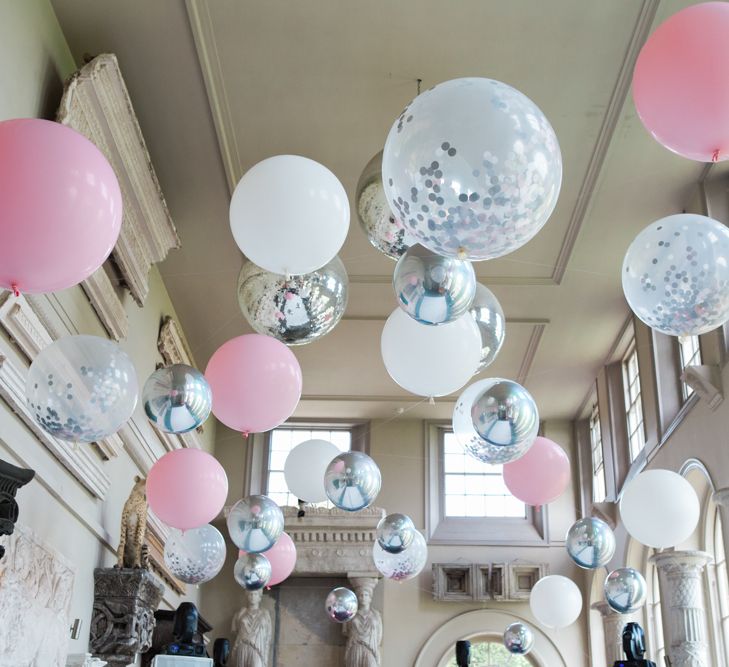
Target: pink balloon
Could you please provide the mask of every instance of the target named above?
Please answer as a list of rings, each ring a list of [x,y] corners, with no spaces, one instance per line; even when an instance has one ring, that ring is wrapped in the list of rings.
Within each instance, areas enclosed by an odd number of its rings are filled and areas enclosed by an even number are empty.
[[[515,461],[504,464],[503,471],[504,482],[512,495],[526,504],[534,506],[542,506],[554,501],[563,493],[570,483],[570,462],[564,450],[558,445],[549,439],[539,436],[527,453]]]
[[[297,555],[295,544],[288,534],[284,532],[272,547],[264,553],[271,565],[272,574],[267,586],[269,588],[282,582],[290,576],[295,566]],[[245,551],[239,549],[239,557],[245,554]]]
[[[16,119],[0,122],[0,287],[20,292],[35,293],[55,291],[76,285],[98,269],[112,251],[120,231],[122,219],[122,201],[120,189],[112,167],[96,146],[79,133],[58,123],[37,119]]]
[[[729,39],[729,4],[725,2],[708,2],[685,8],[672,16],[660,25],[643,46],[636,63],[633,80],[633,94],[637,112],[642,122],[655,139],[667,148],[690,159],[706,162],[729,159]]]
[[[228,481],[225,471],[219,462],[211,455],[201,450],[193,448],[182,448],[167,453],[154,463],[147,476],[146,492],[149,506],[161,521],[168,525],[181,530],[185,530],[199,527],[210,522],[219,514],[226,500],[228,491]]]
[[[249,334],[230,339],[213,354],[204,373],[213,393],[212,411],[219,420],[232,429],[246,433],[263,432],[273,429],[288,419],[294,411],[300,399],[302,387],[302,376],[300,366],[293,352],[284,344],[274,338],[257,334]]]

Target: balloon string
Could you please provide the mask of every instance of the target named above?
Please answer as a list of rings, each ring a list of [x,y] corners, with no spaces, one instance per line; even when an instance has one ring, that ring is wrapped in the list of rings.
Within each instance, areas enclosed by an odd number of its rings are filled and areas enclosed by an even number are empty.
[[[17,283],[12,283],[11,285],[12,291],[15,297],[19,297],[20,295],[20,291],[19,291]]]

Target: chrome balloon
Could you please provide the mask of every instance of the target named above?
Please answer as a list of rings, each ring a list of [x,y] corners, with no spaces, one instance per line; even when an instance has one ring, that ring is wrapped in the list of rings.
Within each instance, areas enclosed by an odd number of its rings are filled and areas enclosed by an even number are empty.
[[[416,530],[413,534],[413,542],[408,548],[399,553],[394,554],[383,549],[377,540],[373,545],[373,557],[377,570],[386,578],[396,581],[402,581],[414,578],[422,571],[427,561],[428,554],[426,541],[421,533]]]
[[[266,586],[271,578],[272,571],[270,562],[265,556],[259,553],[245,553],[240,555],[234,567],[234,577],[238,584],[245,589],[251,591],[261,589]]]
[[[341,260],[337,256],[323,267],[311,273],[287,277],[266,271],[249,261],[245,263],[239,275],[237,292],[239,305],[246,319],[257,333],[271,336],[289,345],[303,345],[322,337],[333,329],[343,316],[348,301],[348,276]]]
[[[395,554],[399,553],[406,549],[412,544],[416,530],[412,521],[407,515],[396,513],[392,513],[381,519],[377,526],[376,532],[378,544],[386,551]]]
[[[383,152],[379,151],[369,162],[364,169],[357,184],[355,199],[355,204],[360,224],[372,245],[386,255],[396,260],[415,242],[391,211],[384,192],[381,169]]]
[[[252,495],[238,501],[231,509],[227,517],[227,525],[231,539],[239,549],[249,553],[260,553],[268,550],[274,545],[283,531],[284,525],[283,513],[276,503],[268,497],[263,495]]]
[[[438,325],[453,321],[468,311],[475,295],[476,283],[474,270],[470,262],[455,258],[441,256],[419,245],[414,245],[398,260],[393,277],[393,285],[398,304],[406,313],[421,324]]]
[[[331,620],[340,623],[344,623],[353,619],[358,610],[358,601],[354,592],[344,587],[335,587],[327,596],[325,603],[325,607],[327,615]]]
[[[499,302],[491,291],[482,284],[477,283],[474,298],[470,307],[469,312],[477,323],[481,339],[481,358],[477,373],[491,364],[498,354],[504,342],[505,336],[505,317]]]
[[[358,511],[370,505],[375,499],[381,489],[381,473],[373,459],[361,452],[352,451],[340,454],[331,461],[326,470],[324,478],[325,491],[330,501],[340,509],[348,511]]]
[[[526,655],[532,649],[534,642],[534,636],[533,632],[529,626],[523,623],[516,622],[509,625],[506,629],[503,637],[504,645],[510,654],[521,655]]]
[[[617,569],[610,573],[605,580],[604,587],[605,599],[610,607],[619,613],[626,614],[638,610],[645,603],[647,592],[646,582],[641,573],[630,567]]]
[[[607,523],[597,518],[587,517],[579,520],[571,526],[566,537],[566,548],[569,555],[576,564],[585,569],[594,569],[606,566],[613,557],[616,546],[615,536]]]
[[[224,537],[216,528],[208,523],[200,527],[183,531],[172,529],[164,547],[164,562],[177,579],[190,584],[199,584],[209,581],[219,573],[224,564],[226,556],[226,546]]]
[[[212,407],[212,392],[203,374],[193,367],[183,364],[175,364],[168,367],[158,369],[151,374],[145,383],[142,394],[145,413],[150,422],[163,431],[171,433],[185,433],[202,425],[209,415]]]
[[[477,381],[468,387],[460,396],[456,404],[453,415],[453,430],[457,440],[472,456],[484,462],[492,464],[503,464],[517,459],[524,455],[533,444],[539,428],[539,416],[537,407],[531,395],[519,384],[510,380],[494,378]]]

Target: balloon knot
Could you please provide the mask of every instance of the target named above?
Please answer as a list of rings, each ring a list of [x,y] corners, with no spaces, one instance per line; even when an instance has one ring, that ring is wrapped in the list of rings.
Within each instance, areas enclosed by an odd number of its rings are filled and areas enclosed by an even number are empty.
[[[12,291],[15,297],[19,297],[20,295],[20,291],[19,291],[17,283],[12,283],[11,286]]]
[[[465,249],[466,248],[460,247],[457,252],[457,258],[461,260],[465,260],[467,257],[467,253]]]
[[[242,432],[242,435],[244,439],[248,439],[249,435],[250,435],[250,431],[246,430]]]
[[[717,149],[713,152],[712,157],[712,162],[718,162],[720,153],[719,149]]]

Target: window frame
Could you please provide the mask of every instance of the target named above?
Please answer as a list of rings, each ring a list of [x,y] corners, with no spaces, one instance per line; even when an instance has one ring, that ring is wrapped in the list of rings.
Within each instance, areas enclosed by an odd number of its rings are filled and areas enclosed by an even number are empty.
[[[591,457],[590,458],[592,479],[591,492],[591,500],[592,504],[605,502],[607,499],[607,480],[605,454],[605,449],[602,434],[601,416],[598,398],[599,397],[595,396],[591,406],[588,418],[588,427]],[[598,498],[596,492],[598,486],[597,482],[599,477],[601,480],[602,497]],[[600,453],[600,464],[596,469],[595,460],[595,453],[599,449]],[[595,431],[597,431],[597,438],[595,438]]]
[[[647,573],[648,594],[645,606],[648,624],[648,646],[650,658],[658,665],[662,665],[666,654],[665,633],[663,618],[663,610],[661,606],[661,595],[658,568],[648,559]],[[649,555],[657,553],[653,549]]]
[[[714,502],[710,502],[706,510],[706,528],[705,538],[708,543],[706,550],[712,557],[712,561],[707,564],[706,571],[708,582],[708,595],[707,624],[712,641],[713,657],[717,663],[717,667],[723,667],[729,664],[729,574],[727,568],[728,561],[723,538],[723,527],[720,507]],[[723,557],[719,560],[719,551]]]
[[[645,407],[643,400],[643,385],[640,370],[640,361],[636,341],[634,337],[621,361],[623,382],[623,411],[626,430],[629,460],[631,464],[637,461],[646,450],[647,440],[647,433]],[[634,449],[633,436],[639,433],[642,444],[639,449]],[[639,425],[631,431],[631,418],[639,412]],[[634,357],[636,373],[631,381],[630,369]],[[637,397],[632,399],[632,387],[637,384]]]
[[[690,399],[695,392],[688,384],[680,379],[683,372],[688,366],[701,365],[702,361],[701,339],[700,336],[686,336],[676,338],[676,346],[678,358],[678,371],[682,402],[684,404]],[[695,341],[695,348],[688,360],[684,359],[684,341]]]

